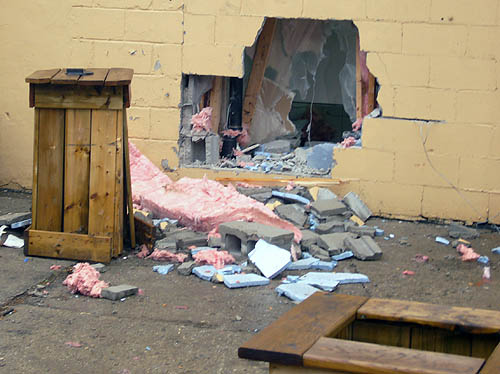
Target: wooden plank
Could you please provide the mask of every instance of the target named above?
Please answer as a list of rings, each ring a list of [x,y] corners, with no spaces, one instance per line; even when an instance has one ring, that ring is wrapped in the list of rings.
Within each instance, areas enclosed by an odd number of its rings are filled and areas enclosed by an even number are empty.
[[[35,93],[34,84],[30,83],[29,86],[29,107],[31,108],[35,106]]]
[[[302,355],[321,337],[338,333],[354,320],[357,309],[368,299],[363,297],[327,294],[318,292],[290,310],[269,326],[253,337],[239,348],[238,355],[242,358],[279,363],[286,365],[302,365]]]
[[[471,333],[496,333],[500,332],[500,312],[496,311],[458,307],[453,307],[417,302],[373,298],[366,302],[358,312],[358,319],[373,319],[391,321],[407,322],[453,330],[458,330]]]
[[[351,373],[390,374],[476,374],[483,364],[484,360],[475,358],[432,352],[421,351],[403,348],[329,338],[320,338],[304,355],[304,366],[308,367],[347,371]]]
[[[77,233],[84,234],[88,233],[89,203],[90,152],[91,132],[91,110],[82,109],[66,109],[66,116],[65,156],[64,171],[64,211],[63,228],[64,232]]]
[[[385,323],[382,321],[355,321],[352,325],[352,340],[363,342],[409,348],[410,346],[410,333],[411,329],[410,326],[405,326],[401,324],[395,324]]]
[[[89,206],[89,226],[88,231],[90,235],[113,237],[114,228],[115,188],[116,158],[116,131],[117,111],[97,110],[93,110],[92,115],[90,169]]]
[[[35,108],[34,115],[34,136],[33,153],[33,157],[32,194],[32,222],[31,226],[36,229],[37,219],[38,190],[38,164],[39,142],[40,113],[40,109]]]
[[[223,77],[217,76],[214,77],[213,86],[210,97],[210,105],[213,109],[212,114],[212,132],[218,133],[220,122],[221,124],[222,100],[222,91]]]
[[[126,187],[125,194],[126,192],[126,199],[128,211],[128,216],[129,229],[131,248],[134,249],[136,245],[136,241],[135,228],[133,208],[131,179],[130,168],[128,136],[128,127],[127,116],[124,108],[123,123],[124,127],[124,131],[123,135],[124,141],[123,145],[124,149],[124,166],[125,164],[124,172]]]
[[[334,372],[330,370],[326,369],[308,368],[296,366],[284,365],[277,364],[271,363],[269,366],[269,373],[272,374],[349,374],[349,373],[337,371]]]
[[[257,97],[260,92],[265,72],[276,27],[277,19],[273,18],[267,18],[262,31],[258,39],[251,72],[246,90],[243,104],[242,121],[250,126],[252,121],[256,106]]]
[[[101,88],[93,86],[83,86],[53,85],[35,85],[35,107],[42,108],[56,108],[79,109],[123,109],[123,87],[107,87]]]
[[[326,336],[329,337],[334,337],[340,339],[352,340],[353,338],[353,322],[345,327],[345,328],[341,330],[336,334],[332,336]]]
[[[111,68],[106,78],[105,82],[105,86],[121,86],[128,85],[131,83],[134,71],[133,69],[123,68]]]
[[[437,352],[457,354],[467,356],[471,356],[471,335],[467,334],[461,334],[454,331],[422,326],[413,326],[411,333],[411,348],[416,349]]]
[[[59,73],[61,69],[56,69],[40,70],[36,71],[24,79],[26,83],[37,84],[45,84],[50,83],[51,79],[57,74]]]
[[[500,335],[496,334],[486,335],[473,336],[471,340],[471,357],[488,358],[492,354],[495,349],[500,343]]]
[[[91,75],[82,75],[78,81],[78,85],[85,85],[104,86],[105,81],[109,71],[109,69],[105,68],[93,68],[89,69],[85,69],[88,71],[94,73]]]
[[[488,358],[484,366],[479,373],[480,374],[496,374],[500,373],[500,343],[495,349],[491,356]]]
[[[375,88],[376,90],[375,82],[375,78],[369,71],[368,82],[368,86],[367,99],[368,101],[367,105],[368,113],[365,114],[367,114],[371,113],[375,108],[376,104],[375,97]]]
[[[55,76],[54,75],[50,81],[52,85],[73,85],[77,84],[78,80],[80,79],[80,75],[66,75],[67,69],[61,69]]]
[[[28,249],[29,255],[34,256],[51,257],[65,259],[102,262],[109,263],[110,261],[111,238],[107,237],[85,235],[68,233],[54,232],[50,232],[30,229],[29,234],[29,245]]]
[[[64,110],[52,109],[39,110],[38,156],[37,185],[37,194],[36,198],[37,204],[36,211],[35,228],[40,230],[53,231],[62,231],[63,193],[63,178],[64,138],[64,123],[65,119]]]
[[[360,59],[360,46],[359,33],[356,37],[356,118],[359,119],[363,118],[363,100],[362,83],[362,79]]]
[[[116,257],[123,252],[123,193],[123,164],[124,166],[123,157],[123,111],[117,111],[116,132],[116,154],[115,191],[114,223],[114,225],[112,248],[112,257]]]

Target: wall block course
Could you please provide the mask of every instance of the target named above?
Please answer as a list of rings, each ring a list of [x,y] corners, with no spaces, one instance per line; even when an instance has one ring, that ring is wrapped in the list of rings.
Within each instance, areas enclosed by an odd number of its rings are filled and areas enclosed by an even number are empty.
[[[363,125],[362,140],[363,148],[370,149],[386,150],[389,149],[396,151],[411,151],[418,152],[423,151],[422,142],[420,136],[420,127],[423,126],[422,122],[407,120],[384,118],[364,119]]]
[[[180,78],[167,77],[161,76],[134,76],[132,83],[132,105],[142,107],[177,108],[180,102],[180,88],[181,82]]]
[[[239,15],[241,8],[241,0],[209,0],[211,1],[203,0],[185,0],[185,9],[186,13],[193,14],[201,14],[224,15]]]
[[[306,18],[327,19],[346,20],[344,19],[361,20],[366,19],[366,7],[365,0],[337,0],[333,1],[329,0],[304,0],[302,17]]]
[[[409,23],[403,25],[403,33],[402,50],[404,54],[431,56],[437,55],[440,56],[464,56],[467,46],[467,40],[468,30],[466,26],[444,25],[436,25]]]
[[[150,134],[150,108],[144,108],[132,107],[127,110],[127,118],[129,134],[129,138],[141,138],[145,139],[149,138]]]
[[[432,57],[430,71],[430,86],[438,88],[466,89],[473,90],[496,90],[496,79],[491,79],[496,73],[496,62],[493,60],[485,60],[455,57]]]
[[[167,11],[163,12],[157,11],[143,11],[127,10],[125,14],[125,19],[126,25],[124,39],[131,41],[142,41],[164,43],[181,44],[183,41],[183,13],[178,11]]]
[[[157,44],[153,46],[153,56],[150,69],[153,74],[165,75],[171,77],[180,77],[182,69],[182,46],[174,44]]]
[[[168,160],[169,167],[173,169],[179,166],[177,151],[178,153],[178,147],[177,142],[167,141],[150,140],[136,139],[131,139],[132,143],[136,145],[140,151],[154,163],[158,167],[162,169],[161,164],[162,160]]]
[[[483,25],[495,25],[497,20],[496,19],[498,4],[496,0],[432,0],[431,13],[431,21],[438,23],[451,23],[460,24]]]
[[[183,45],[183,56],[182,67],[183,73],[189,74],[210,75],[243,77],[243,56],[244,46],[233,46],[187,45]]]
[[[466,55],[470,57],[485,59],[495,59],[500,57],[500,27],[496,26],[495,27],[489,26],[472,26],[469,30]]]
[[[93,5],[94,7],[103,8],[111,8],[132,9],[141,9],[143,10],[151,8],[151,0],[94,0]]]
[[[489,209],[488,213],[489,213],[488,221],[491,223],[496,224],[500,224],[500,194],[490,194],[489,197]]]
[[[456,106],[456,92],[452,90],[415,87],[402,87],[394,87],[394,115],[398,117],[419,119],[424,120],[452,120],[455,118]]]
[[[215,24],[216,18],[214,15],[210,15],[184,14],[184,45],[208,44],[213,45],[215,41]]]
[[[430,12],[431,0],[422,0],[418,1],[410,0],[366,0],[367,15],[368,19],[400,22],[404,21],[411,22],[421,22],[428,21],[430,17]]]
[[[332,172],[332,177],[337,178],[348,178],[373,181],[377,182],[381,181],[388,182],[393,180],[394,158],[394,153],[375,150],[355,148],[348,149],[336,148],[334,151],[334,159],[338,162]]]
[[[148,74],[151,68],[152,50],[152,44],[131,43],[115,42],[95,41],[94,45],[94,65],[100,67],[125,66],[133,69],[135,74]]]
[[[295,18],[301,17],[302,13],[302,0],[268,0],[264,1],[260,0],[241,0],[241,15],[248,16],[267,16],[272,17]]]
[[[156,10],[179,10],[184,6],[185,0],[153,0],[152,4],[151,9]]]
[[[475,124],[479,123],[486,124],[495,124],[500,125],[500,105],[497,104],[500,102],[500,91],[462,91],[457,93],[457,110],[456,121],[460,123],[470,123]]]
[[[369,52],[380,52],[401,53],[402,47],[402,25],[398,23],[365,21],[354,21],[359,31],[360,43],[361,50]]]
[[[367,63],[370,68],[370,72],[376,76],[379,82],[397,86],[427,86],[429,82],[430,72],[430,58],[427,56],[416,56],[385,53],[370,53],[367,58]]]
[[[164,140],[177,141],[178,139],[180,127],[180,109],[156,109],[152,108],[151,111],[151,127],[150,138],[153,140]]]
[[[71,21],[69,26],[71,35],[75,38],[84,38],[108,40],[122,40],[125,34],[125,10],[98,9],[94,8],[84,8],[76,7],[71,9]]]
[[[262,26],[264,21],[264,17],[253,17],[231,16],[218,16],[215,28],[215,43],[220,44],[242,46],[252,46],[256,40],[258,33]]]
[[[472,190],[482,192],[495,192],[500,193],[500,159],[461,157],[460,161],[459,176],[459,186],[461,189]]]

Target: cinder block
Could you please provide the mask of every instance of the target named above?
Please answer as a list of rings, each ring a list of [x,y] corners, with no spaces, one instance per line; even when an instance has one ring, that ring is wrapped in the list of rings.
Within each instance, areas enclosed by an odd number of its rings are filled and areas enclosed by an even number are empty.
[[[220,146],[219,148],[220,140],[218,134],[210,133],[203,138],[196,138],[189,136],[183,137],[180,148],[181,148],[181,161],[183,165],[188,165],[194,162],[199,162],[203,164],[212,165],[217,163],[220,158]]]
[[[494,9],[497,9],[497,0],[478,0],[474,1],[466,0],[432,0],[431,13],[431,21],[439,23],[450,23],[480,25],[496,25],[496,14]]]
[[[185,12],[191,14],[205,14],[228,15],[237,15],[240,13],[241,5],[241,0],[213,0],[209,1],[203,0],[193,0],[185,1]]]
[[[177,268],[178,273],[182,275],[187,276],[191,275],[193,269],[196,265],[196,262],[192,261],[188,261],[190,262],[185,262],[180,264]]]
[[[309,251],[310,254],[320,260],[326,261],[330,260],[330,251],[326,250],[322,248],[317,245],[311,245]]]
[[[239,46],[252,46],[256,40],[257,35],[263,24],[264,17],[229,16],[218,16],[216,21],[215,32],[215,43],[218,44],[234,45]]]
[[[298,204],[283,204],[276,207],[274,211],[282,218],[287,220],[299,227],[303,227],[309,217],[305,213],[304,207]]]
[[[328,222],[322,223],[316,226],[315,232],[319,234],[319,235],[323,235],[333,233],[341,233],[346,231],[345,226],[343,221],[332,221]]]
[[[293,18],[293,17],[297,18],[301,16],[302,12],[302,0],[268,0],[264,2],[260,0],[242,0],[241,7],[241,15],[265,16],[274,17]]]
[[[175,44],[155,44],[153,47],[153,57],[150,63],[150,70],[152,74],[159,75],[164,75],[176,78],[180,76],[182,71],[182,46]]]
[[[320,218],[326,218],[327,216],[338,215],[342,214],[347,211],[347,207],[342,202],[337,199],[328,199],[330,200],[313,201],[310,205],[313,212]]]
[[[320,236],[316,233],[312,231],[308,230],[301,230],[302,235],[302,239],[300,243],[303,248],[306,249],[310,248],[311,245],[316,244],[319,237]]]
[[[180,85],[181,87],[180,77],[144,76],[139,75],[134,77],[133,86],[132,105],[142,107],[173,108],[177,108],[180,102]]]
[[[460,157],[459,175],[458,179],[459,181],[458,186],[462,189],[473,190],[483,192],[500,192],[500,159]]]
[[[424,187],[422,205],[422,215],[427,218],[433,218],[450,219],[471,222],[482,222],[487,220],[488,214],[488,208],[489,198],[488,193],[480,192],[473,192],[460,190],[460,194],[452,188]]]
[[[415,121],[383,118],[375,118],[371,119],[365,119],[363,123],[362,142],[364,148],[385,150],[391,150],[420,151],[422,148],[422,142],[420,136],[420,128],[423,124],[419,121]]]
[[[435,25],[419,23],[408,23],[403,25],[403,37],[402,48],[403,54],[429,56],[464,56],[467,43],[467,26],[443,25]],[[450,4],[450,8],[454,6]]]
[[[76,7],[71,9],[70,33],[72,37],[79,38],[88,38],[105,40],[107,39],[122,40],[125,34],[125,10],[117,10],[90,8]]]
[[[376,229],[373,227],[368,226],[364,225],[366,226],[349,226],[348,231],[354,234],[361,236],[368,236],[374,238],[375,236]]]
[[[282,248],[290,248],[290,246],[294,236],[293,232],[272,226],[265,225],[255,222],[233,221],[219,225],[219,231],[225,244],[226,251],[239,252],[246,254],[254,249],[257,240],[262,239],[268,243],[275,245]]]
[[[346,249],[345,242],[345,238],[352,238],[355,236],[351,233],[332,233],[334,234],[321,235],[318,240],[318,245],[329,252],[329,255],[332,256],[338,254],[342,252]]]
[[[125,32],[124,39],[132,41],[143,41],[163,43],[182,44],[183,40],[183,13],[178,11],[167,11],[163,12],[153,11],[141,11],[127,10],[125,14]]]
[[[431,58],[431,63],[430,86],[438,88],[466,89],[471,90],[492,90],[496,89],[496,79],[492,79],[496,74],[496,61],[492,60],[485,60],[461,57],[448,57],[440,56]]]
[[[243,73],[243,66],[242,62],[244,46],[231,46],[221,45],[217,46],[211,45],[183,45],[183,51],[182,68],[184,73],[188,74],[211,75],[242,77]],[[203,55],[203,58],[198,57]]]
[[[184,18],[184,45],[197,45],[206,44],[213,45],[215,42],[215,31],[216,17],[213,15],[203,15],[185,13]]]
[[[349,250],[353,252],[354,256],[358,259],[363,260],[379,260],[382,256],[382,251],[378,245],[371,237],[367,236],[362,236],[360,239],[356,239],[349,237],[345,239],[345,245]]]
[[[367,15],[368,19],[377,20],[394,21],[399,22],[408,21],[413,22],[417,21],[422,22],[429,20],[431,0],[423,0],[419,1],[409,0],[366,0]]]
[[[344,202],[354,214],[358,216],[362,221],[366,221],[367,219],[371,217],[372,213],[370,209],[366,205],[355,192],[350,192],[344,196],[343,200]]]
[[[361,50],[369,52],[387,52],[399,54],[402,50],[402,26],[400,23],[386,22],[360,21],[355,21],[355,25],[357,26],[359,31],[360,45]]]
[[[500,158],[500,147],[497,145],[500,144],[500,126],[497,126],[493,128],[493,135],[492,135],[490,144],[488,148],[489,150],[488,155],[493,158]]]
[[[394,161],[394,153],[376,150],[366,149],[359,149],[352,148],[348,149],[336,148],[334,151],[334,157],[337,162],[336,166],[332,171],[332,178],[351,178],[375,181],[392,181],[393,177]]]
[[[469,35],[467,45],[466,56],[485,59],[500,58],[500,28],[491,26],[473,26],[469,28]]]
[[[394,89],[394,114],[399,117],[406,118],[413,118],[423,120],[445,120],[450,121],[455,119],[456,113],[456,91],[449,89],[443,89],[415,87],[398,87]],[[420,139],[419,135],[416,139]]]
[[[439,155],[428,151],[429,158],[434,168],[431,167],[424,152],[422,151],[418,153],[414,152],[398,152],[396,155],[394,175],[394,180],[401,184],[414,185],[441,186],[449,186],[448,182],[439,175],[438,172],[444,175],[448,181],[454,184],[458,184],[458,179],[459,161],[458,156],[453,155],[449,156]]]
[[[366,18],[366,9],[364,0],[338,0],[334,1],[326,0],[304,0],[302,17],[318,19],[355,20]]]
[[[145,139],[149,138],[150,134],[150,129],[151,125],[150,120],[150,109],[144,108],[132,107],[127,110],[128,132],[130,138],[141,138]]]
[[[151,139],[166,140],[177,141],[179,136],[180,126],[180,109],[161,109],[151,108],[151,126],[150,135]]]
[[[103,288],[101,292],[101,297],[107,299],[115,301],[130,296],[134,295],[138,293],[138,287],[128,285],[124,284],[125,285],[112,286],[107,288]]]
[[[497,102],[500,102],[500,92],[482,91],[459,91],[457,94],[457,112],[456,119],[458,123],[489,124],[497,124],[500,117],[500,107]]]

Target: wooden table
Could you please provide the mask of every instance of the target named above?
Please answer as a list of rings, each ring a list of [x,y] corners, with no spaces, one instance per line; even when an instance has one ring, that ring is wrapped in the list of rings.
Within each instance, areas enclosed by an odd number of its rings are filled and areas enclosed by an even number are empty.
[[[39,70],[28,76],[30,107],[35,107],[32,209],[32,224],[25,234],[25,254],[29,255],[101,262],[107,262],[122,252],[126,208],[132,214],[130,186],[130,176],[128,172],[128,150],[126,110],[130,105],[130,85],[134,70],[121,68],[88,68],[89,75],[72,75],[65,69]],[[131,241],[135,245],[133,235],[133,221],[129,217]]]
[[[276,374],[323,374],[327,373],[394,374],[500,374],[500,312],[496,311],[444,306],[424,303],[321,293],[316,293],[286,313],[276,321],[253,337],[238,349],[239,358],[270,362],[269,372]]]

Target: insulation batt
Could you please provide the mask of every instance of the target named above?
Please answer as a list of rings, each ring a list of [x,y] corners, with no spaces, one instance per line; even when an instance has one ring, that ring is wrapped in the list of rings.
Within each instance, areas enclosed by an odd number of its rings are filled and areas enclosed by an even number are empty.
[[[468,247],[464,244],[459,244],[457,247],[457,251],[461,254],[462,254],[461,260],[464,261],[474,261],[476,260],[481,256],[475,252],[472,248]]]
[[[181,253],[175,254],[169,251],[165,250],[154,249],[154,251],[147,257],[145,258],[151,259],[157,261],[171,261],[178,262],[182,263],[187,257],[187,255]]]
[[[226,251],[218,251],[214,249],[208,249],[206,250],[202,250],[193,255],[193,258],[197,263],[213,265],[217,269],[222,269],[227,264],[231,264],[235,262],[234,257]]]
[[[212,129],[212,111],[213,111],[212,107],[205,107],[198,113],[192,116],[191,124],[193,125],[192,130],[195,132],[210,132]]]
[[[141,259],[142,259],[148,256],[149,254],[149,250],[147,246],[143,244],[140,248],[141,248],[141,250],[140,252],[136,254],[136,258],[137,257]]]
[[[294,232],[296,242],[300,242],[302,235],[299,229],[289,222],[280,218],[263,204],[239,193],[231,184],[226,187],[219,183],[205,178],[201,179],[183,178],[174,183],[145,157],[133,144],[129,142],[130,154],[130,163],[133,201],[137,205],[152,212],[156,216],[179,220],[180,224],[196,231],[209,232],[217,228],[221,223],[239,220],[250,222],[256,222],[285,229]]]
[[[79,263],[73,267],[73,273],[69,275],[62,283],[67,286],[71,293],[79,293],[86,296],[96,297],[101,297],[101,292],[103,288],[109,287],[109,284],[99,279],[100,273],[87,263]]]

